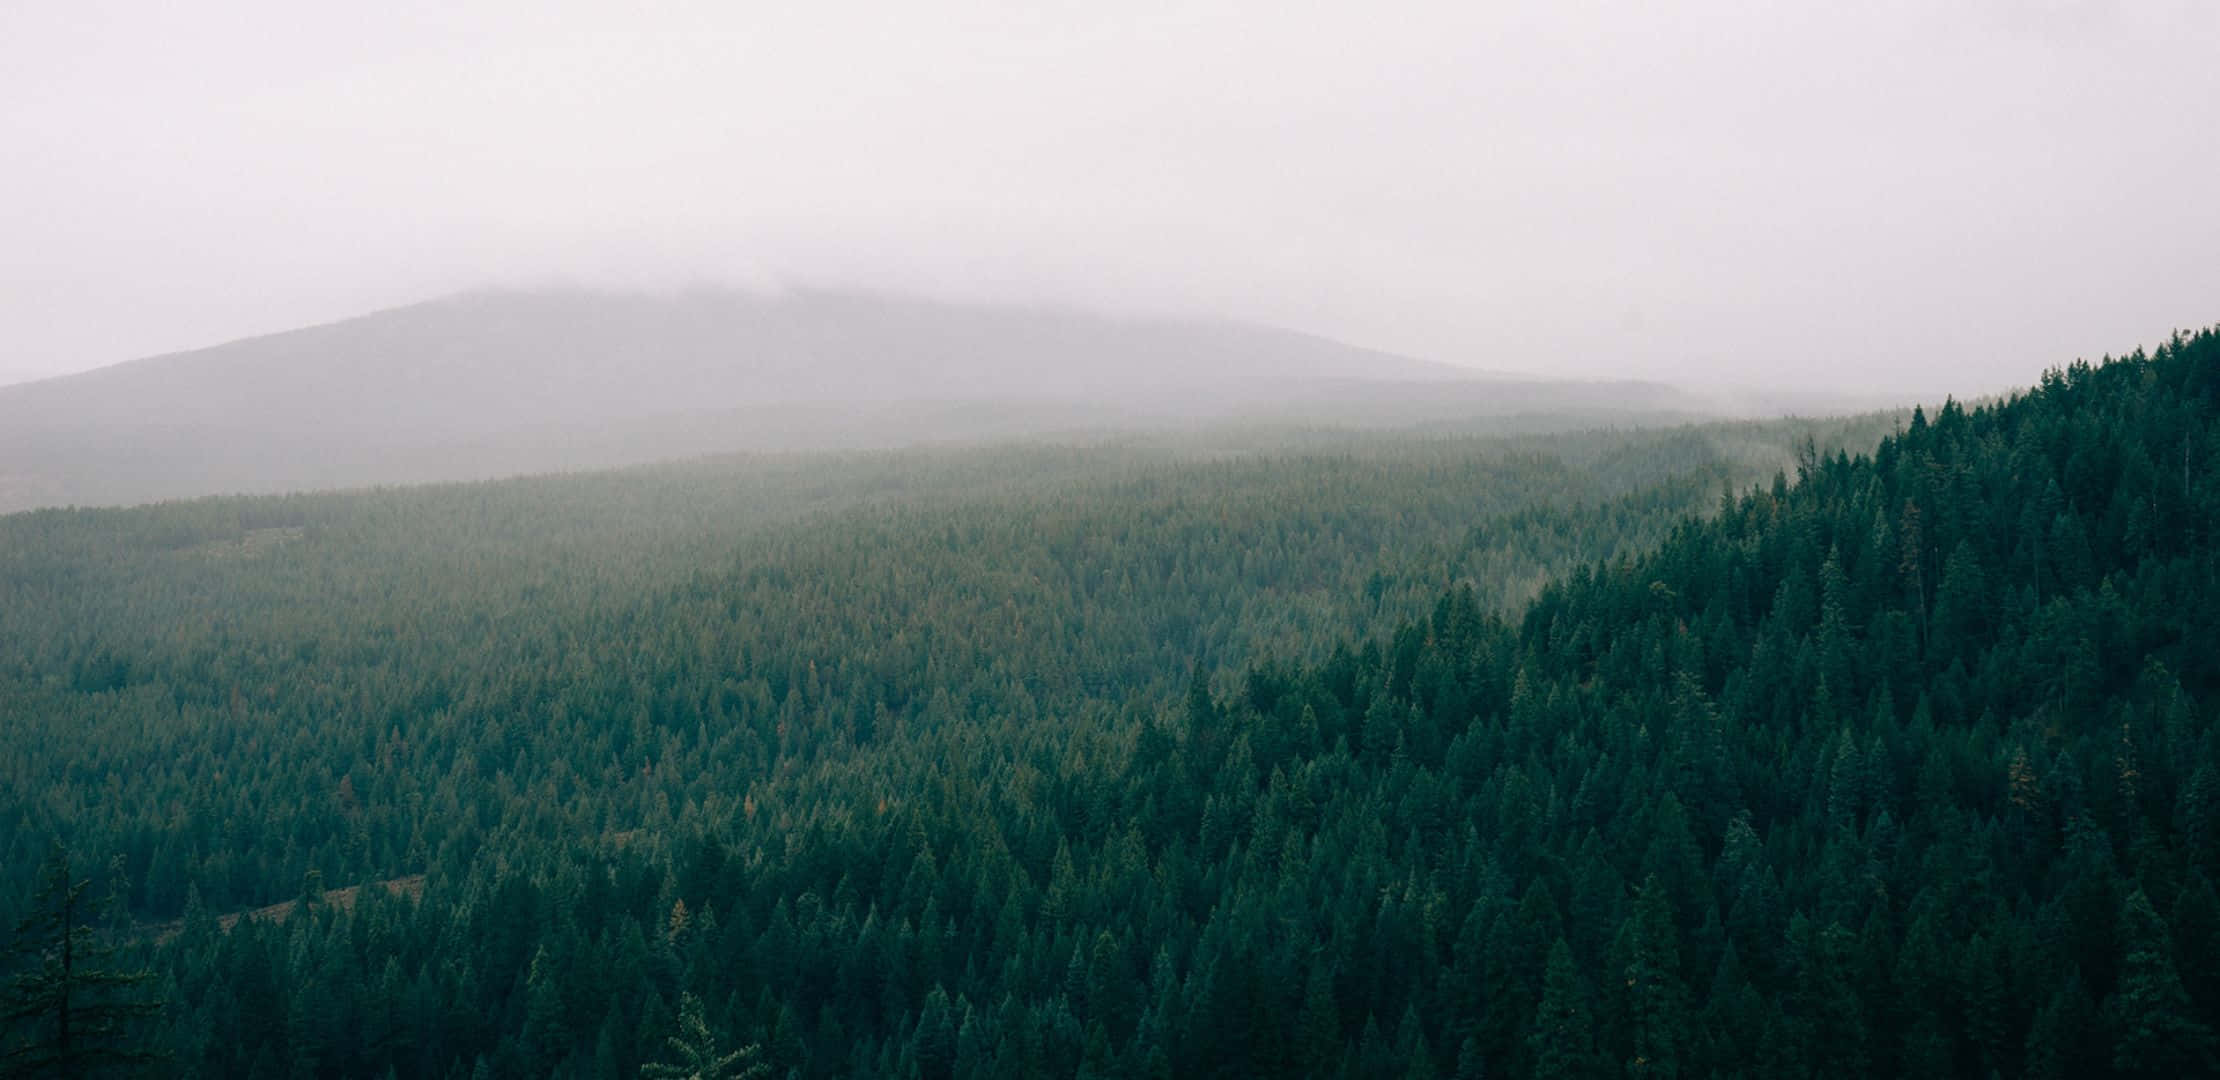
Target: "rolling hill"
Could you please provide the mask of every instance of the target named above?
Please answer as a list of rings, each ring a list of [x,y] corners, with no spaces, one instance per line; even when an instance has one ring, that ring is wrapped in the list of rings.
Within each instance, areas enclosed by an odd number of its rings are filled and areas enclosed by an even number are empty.
[[[654,295],[563,290],[478,292],[0,390],[0,512],[43,505],[124,503],[225,492],[258,492],[460,479],[624,464],[728,451],[861,447],[1163,426],[1221,420],[1388,426],[1545,414],[1562,424],[1701,411],[1695,402],[1662,385],[1500,378],[1288,331],[1229,323],[1116,317],[1048,308],[966,306],[878,295],[818,291],[763,295],[718,290]]]

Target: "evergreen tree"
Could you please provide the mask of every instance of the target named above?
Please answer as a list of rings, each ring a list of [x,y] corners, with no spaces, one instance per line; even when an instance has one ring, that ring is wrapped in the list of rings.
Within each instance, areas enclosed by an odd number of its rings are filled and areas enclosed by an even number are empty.
[[[91,895],[92,880],[73,876],[72,852],[56,841],[40,868],[40,884],[30,913],[17,925],[10,952],[13,973],[0,1000],[0,1076],[79,1078],[146,1069],[166,1059],[147,1039],[146,1024],[162,1007],[152,996],[153,971],[121,967],[109,933],[94,927],[113,906],[113,897]]]
[[[1599,1075],[1592,1015],[1568,945],[1560,937],[1549,951],[1540,1003],[1527,1042],[1534,1063],[1533,1074],[1538,1080],[1588,1080]]]
[[[1332,1071],[1341,1060],[1343,1045],[1338,1007],[1335,1001],[1330,970],[1315,966],[1305,980],[1304,994],[1295,1032],[1296,1059],[1307,1072],[1318,1074]]]
[[[2026,1054],[2026,1075],[2032,1080],[2063,1080],[2100,1074],[2106,1066],[2101,1051],[2104,1045],[2096,1008],[2077,976],[2070,976],[2036,1016],[2029,1031]]]
[[[642,1071],[642,1076],[654,1080],[756,1080],[769,1075],[769,1065],[755,1059],[760,1051],[758,1045],[748,1044],[730,1052],[720,1052],[717,1039],[708,1026],[702,1001],[689,992],[682,994],[677,1019],[678,1031],[666,1039],[670,1060],[647,1064]]]
[[[2165,924],[2140,889],[2129,894],[2120,914],[2123,953],[2118,984],[2111,1002],[2111,1020],[2116,1030],[2112,1066],[2120,1076],[2139,1078],[2180,1077],[2205,1073],[2215,1067],[2213,1031],[2195,1014],[2174,965],[2172,943]]]
[[[1621,974],[1628,1005],[1625,1012],[1633,1055],[1624,1063],[1628,1076],[1670,1078],[1680,1076],[1690,1039],[1687,997],[1679,971],[1678,933],[1662,886],[1653,874],[1639,891],[1628,926],[1631,938],[1631,955]]]

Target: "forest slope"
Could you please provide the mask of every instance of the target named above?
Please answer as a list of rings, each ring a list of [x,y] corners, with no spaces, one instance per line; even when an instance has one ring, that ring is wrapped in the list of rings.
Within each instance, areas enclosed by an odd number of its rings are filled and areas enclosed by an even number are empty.
[[[1266,652],[1316,657],[1369,620],[1422,612],[1443,582],[1465,580],[1508,608],[1563,568],[1661,539],[1671,522],[1791,460],[1805,439],[1869,447],[1898,417],[1720,426],[1487,440],[1245,429],[1104,444],[735,459],[610,473],[356,494],[214,499],[126,510],[51,510],[0,518],[0,719],[10,732],[0,812],[6,880],[27,884],[49,834],[89,851],[120,853],[134,917],[150,921],[272,905],[367,880],[426,873],[425,911],[443,910],[516,868],[552,869],[578,849],[664,866],[674,842],[756,798],[907,799],[856,771],[976,742],[965,769],[1054,758],[1073,739],[1122,738],[1131,721],[1175,704],[1196,670],[1237,669]],[[183,1053],[205,1072],[248,1072],[259,1054],[322,1056],[357,1043],[234,1029],[221,1020]],[[435,1074],[491,1048],[424,1016],[428,1041],[359,1058]],[[662,1036],[653,1007],[624,1021],[616,1058],[634,1062]],[[181,1035],[201,1030],[206,987],[179,992]],[[174,955],[212,958],[190,928],[222,925],[188,917]]]
[[[195,1069],[623,1076],[654,1055],[683,994],[778,1071],[810,1076],[1895,1076],[2178,1076],[2210,1073],[2220,973],[2220,702],[2220,334],[2200,333],[2110,363],[2064,367],[2007,402],[1921,414],[1873,450],[1821,449],[1784,476],[1720,501],[1715,482],[1643,484],[1575,512],[1437,493],[1560,489],[1662,444],[1567,457],[1299,459],[1270,499],[1236,460],[1186,495],[1125,477],[1134,517],[1105,514],[1096,488],[1062,529],[1055,503],[877,504],[801,522],[730,563],[645,593],[605,573],[615,592],[567,608],[553,578],[499,583],[483,556],[516,535],[455,506],[434,557],[404,544],[364,561],[438,504],[364,498],[348,512],[384,524],[337,547],[313,524],[260,559],[342,559],[231,609],[192,565],[244,586],[249,559],[175,562],[188,508],[8,519],[38,536],[17,595],[90,582],[111,599],[12,667],[11,835],[65,827],[125,859],[150,911],[185,898],[187,930],[156,956],[177,989],[176,1046]],[[425,872],[421,903],[358,902],[221,935],[197,894],[221,882],[228,906],[326,866],[343,882]],[[1575,567],[1521,608],[1446,561],[1387,572],[1412,535]],[[1248,646],[1206,618],[1227,596],[1260,595],[1321,549],[1337,617],[1304,624],[1250,613]],[[385,606],[348,636],[318,621],[310,596],[332,582]],[[1179,626],[1247,670],[1230,680],[1146,648]],[[479,621],[434,599],[476,577],[520,599]],[[148,638],[146,612],[204,612]]]

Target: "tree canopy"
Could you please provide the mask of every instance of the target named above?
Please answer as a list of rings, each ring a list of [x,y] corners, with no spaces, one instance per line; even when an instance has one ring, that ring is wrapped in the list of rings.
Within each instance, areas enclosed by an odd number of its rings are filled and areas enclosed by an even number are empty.
[[[2063,367],[2009,400],[1819,427],[1788,424],[1520,440],[1305,441],[1226,454],[1121,445],[733,463],[453,488],[240,500],[0,518],[5,867],[25,868],[41,832],[123,856],[142,952],[169,1000],[163,1043],[192,1074],[629,1076],[684,1051],[713,1066],[740,1046],[775,1076],[2178,1076],[2213,1070],[2220,997],[2220,736],[2211,720],[2220,688],[2220,335],[2206,331],[2112,361]]]

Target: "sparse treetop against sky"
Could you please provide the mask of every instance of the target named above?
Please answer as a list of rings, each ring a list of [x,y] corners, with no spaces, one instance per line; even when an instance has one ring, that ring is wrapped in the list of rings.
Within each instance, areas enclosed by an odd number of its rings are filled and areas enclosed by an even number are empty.
[[[1871,390],[1976,391],[2031,381],[2038,367],[2220,319],[2220,8],[2204,2],[1309,4],[957,3],[206,3],[10,0],[0,13],[0,376],[76,369],[308,323],[487,283],[852,284],[971,298],[1066,301],[1267,321],[1427,357],[1496,369]],[[1937,369],[1936,357],[1971,357],[1984,366]]]

